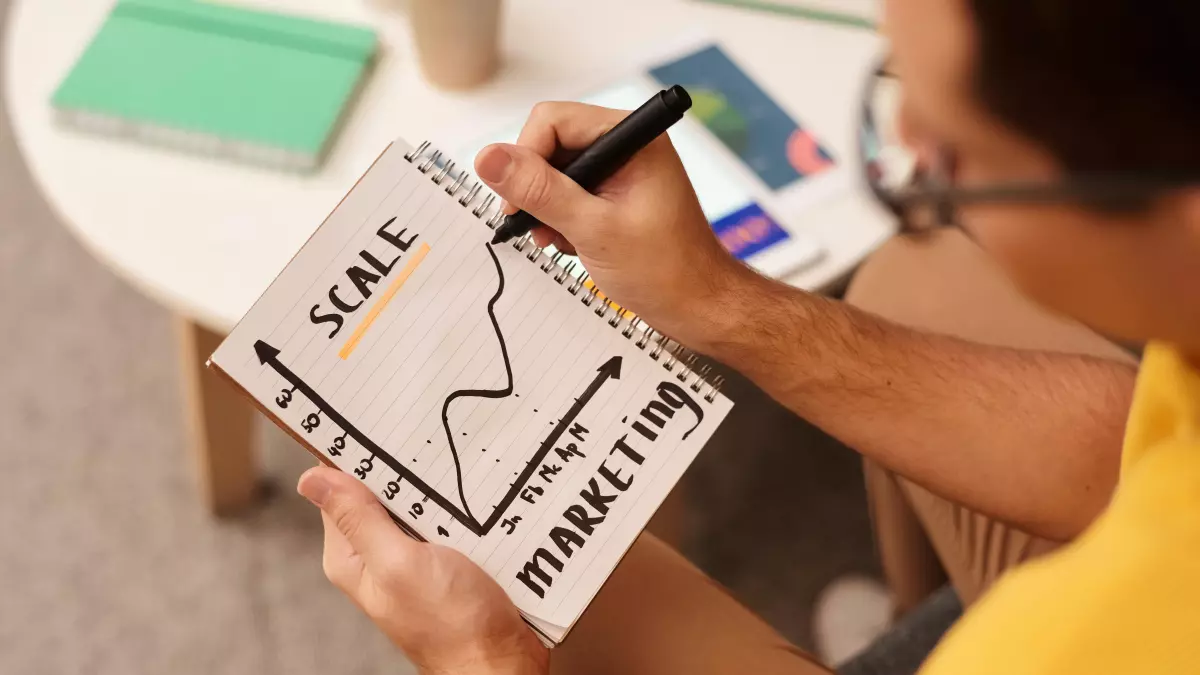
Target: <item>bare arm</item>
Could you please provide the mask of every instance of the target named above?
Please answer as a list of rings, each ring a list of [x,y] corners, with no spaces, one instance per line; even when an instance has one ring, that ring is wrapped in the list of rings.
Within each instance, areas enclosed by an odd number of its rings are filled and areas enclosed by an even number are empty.
[[[1050,538],[1065,539],[1079,532],[1107,502],[1118,473],[1121,432],[1134,379],[1131,367],[1092,358],[1006,350],[917,332],[759,276],[730,257],[714,237],[675,152],[666,137],[653,142],[592,196],[550,167],[544,158],[583,147],[622,118],[622,112],[578,104],[556,103],[536,107],[515,146],[489,146],[477,157],[476,172],[513,208],[523,208],[551,227],[535,232],[539,242],[575,250],[604,292],[664,333],[741,371],[783,404],[871,458],[943,496]]]
[[[1135,376],[1132,366],[1100,358],[986,346],[902,327],[840,303],[767,280],[747,270],[729,278],[727,299],[692,340],[695,347],[745,374],[778,401],[858,451],[938,494],[1051,539],[1068,539],[1082,530],[1106,505],[1117,478],[1122,436]]]

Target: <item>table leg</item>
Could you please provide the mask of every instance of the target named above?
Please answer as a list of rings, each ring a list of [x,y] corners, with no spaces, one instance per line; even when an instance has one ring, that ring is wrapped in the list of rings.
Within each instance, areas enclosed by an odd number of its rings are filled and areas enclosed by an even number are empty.
[[[225,337],[181,316],[177,319],[184,390],[185,417],[188,428],[188,441],[195,459],[202,496],[213,513],[219,516],[233,515],[251,505],[256,497],[258,481],[258,465],[253,441],[255,412],[251,404],[227,382],[205,367],[205,362]]]

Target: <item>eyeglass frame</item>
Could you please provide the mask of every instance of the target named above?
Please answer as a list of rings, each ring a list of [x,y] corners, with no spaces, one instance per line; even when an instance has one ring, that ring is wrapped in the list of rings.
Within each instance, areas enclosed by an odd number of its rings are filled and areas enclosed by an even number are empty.
[[[1016,182],[982,186],[963,187],[955,185],[944,169],[957,163],[957,154],[940,147],[937,171],[922,166],[914,172],[909,184],[896,188],[889,188],[873,178],[873,171],[879,160],[871,158],[868,147],[873,141],[881,149],[886,147],[872,105],[877,88],[883,80],[900,78],[886,68],[890,58],[884,58],[872,71],[863,90],[858,138],[858,149],[864,180],[878,202],[896,216],[904,233],[959,226],[958,208],[965,205],[990,203],[997,204],[1074,204],[1106,210],[1129,211],[1142,209],[1154,198],[1168,191],[1200,184],[1200,174],[1179,174],[1168,172],[1159,175],[1147,173],[1069,173],[1057,183]],[[908,215],[914,207],[932,208],[937,217],[931,228],[916,227]]]

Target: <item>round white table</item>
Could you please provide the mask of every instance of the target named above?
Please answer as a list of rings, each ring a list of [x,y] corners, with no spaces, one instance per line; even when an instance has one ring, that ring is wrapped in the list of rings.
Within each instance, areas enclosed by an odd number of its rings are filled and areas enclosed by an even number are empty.
[[[857,102],[863,78],[880,47],[880,38],[869,32],[684,0],[608,0],[602,4],[557,0],[507,0],[502,30],[506,66],[490,84],[467,93],[440,92],[421,79],[400,0],[256,0],[261,7],[371,25],[380,32],[384,53],[320,172],[299,176],[74,132],[54,125],[49,98],[113,6],[113,0],[13,0],[5,38],[5,97],[16,140],[35,180],[62,221],[99,260],[179,315],[191,429],[206,497],[216,512],[233,512],[252,500],[258,478],[251,444],[252,410],[203,369],[204,360],[392,137],[451,141],[445,129],[488,129],[514,120],[536,100],[569,95],[588,85],[626,76],[656,41],[701,32],[721,42],[786,109],[828,142],[837,157],[853,157]],[[821,262],[785,280],[798,286],[816,290],[843,277],[893,232],[890,224],[858,193],[828,203],[803,229],[827,250]]]

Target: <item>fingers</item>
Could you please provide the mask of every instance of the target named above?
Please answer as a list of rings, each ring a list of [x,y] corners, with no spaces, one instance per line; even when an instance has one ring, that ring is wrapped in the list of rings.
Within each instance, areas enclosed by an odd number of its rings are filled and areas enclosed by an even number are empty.
[[[590,194],[550,165],[546,159],[529,148],[505,144],[493,144],[483,149],[476,158],[475,169],[479,177],[511,206],[525,211],[575,241],[579,234],[586,236],[588,228],[579,225],[598,220],[607,206],[604,200]]]
[[[617,124],[629,112],[572,102],[541,102],[534,106],[521,131],[516,143],[549,160],[560,150],[581,150],[589,146],[594,140]],[[522,208],[505,198],[501,208],[505,213],[511,214]],[[566,238],[559,237],[564,243]]]
[[[587,147],[599,136],[613,127],[627,115],[628,111],[617,110],[573,102],[543,102],[534,106],[517,140],[517,145],[529,148],[543,157],[550,158],[558,149],[581,150]]]
[[[551,228],[544,226],[539,226],[534,229],[532,233],[535,244],[541,248],[546,248],[547,246],[554,245],[556,249],[563,252],[568,255],[575,255],[576,252],[572,244],[563,236]]]
[[[317,467],[306,472],[301,478],[297,490],[321,509],[324,516],[366,564],[386,565],[419,544],[403,533],[390,518],[383,507],[365,485],[348,475],[328,467]],[[327,532],[327,544],[330,536]]]

